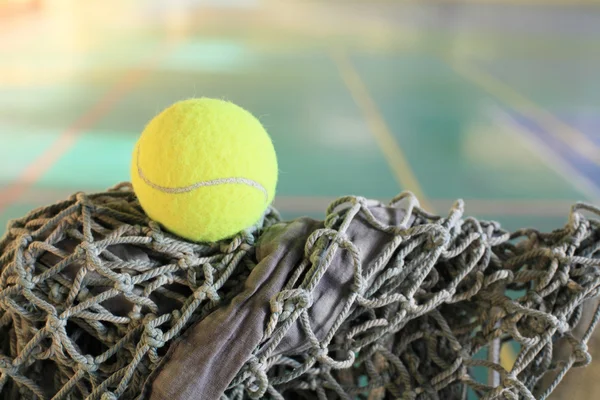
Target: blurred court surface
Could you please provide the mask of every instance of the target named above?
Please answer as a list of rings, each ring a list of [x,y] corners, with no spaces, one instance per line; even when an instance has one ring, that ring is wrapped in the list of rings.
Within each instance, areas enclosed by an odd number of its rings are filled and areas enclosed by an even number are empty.
[[[351,194],[386,200],[409,188],[430,211],[445,214],[455,199],[464,198],[469,216],[497,220],[509,229],[534,226],[546,231],[563,226],[573,201],[597,201],[600,197],[600,6],[595,0],[513,1],[350,1],[168,0],[130,1],[0,0],[0,226],[38,206],[64,198],[77,191],[101,191],[129,178],[129,163],[133,145],[144,126],[159,110],[180,99],[197,96],[219,97],[238,103],[258,116],[273,138],[280,162],[280,180],[276,205],[286,219],[304,215],[323,217],[325,207],[336,197]]]

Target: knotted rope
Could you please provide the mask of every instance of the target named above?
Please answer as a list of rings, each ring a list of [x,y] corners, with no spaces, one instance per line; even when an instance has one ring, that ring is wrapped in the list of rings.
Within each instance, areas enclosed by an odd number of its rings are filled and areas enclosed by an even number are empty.
[[[225,392],[222,399],[271,398],[466,399],[469,392],[486,399],[546,398],[569,369],[590,363],[586,345],[600,317],[597,307],[590,322],[584,321],[585,305],[598,295],[600,280],[597,257],[600,246],[600,221],[584,217],[585,210],[599,216],[600,210],[581,204],[573,206],[567,226],[547,234],[529,228],[507,233],[496,223],[463,218],[463,203],[457,202],[445,218],[426,213],[410,193],[402,193],[389,206],[405,208],[405,218],[397,224],[387,226],[370,211],[373,203],[359,197],[343,197],[329,206],[323,228],[313,232],[306,242],[304,260],[294,271],[283,290],[271,300],[271,313],[261,342]],[[275,210],[269,209],[260,227],[222,242],[208,245],[190,243],[168,234],[146,217],[127,183],[102,194],[77,194],[65,201],[33,211],[25,217],[11,222],[0,244],[0,396],[9,399],[139,399],[145,381],[160,362],[171,343],[189,327],[237,295],[256,263],[255,244],[264,230],[280,220]],[[320,304],[311,295],[334,259],[344,253],[353,272],[351,290],[340,313],[323,339],[316,337],[308,313]],[[363,262],[365,250],[354,244],[346,230],[358,220],[389,238],[367,263]],[[291,354],[275,352],[278,345],[294,323],[299,323],[307,340],[302,351]],[[512,369],[503,368],[496,355],[501,343],[517,343],[519,351]],[[571,348],[566,359],[555,358],[558,345]],[[474,377],[476,369],[486,369],[489,379],[484,382]],[[574,329],[587,322],[581,336]]]

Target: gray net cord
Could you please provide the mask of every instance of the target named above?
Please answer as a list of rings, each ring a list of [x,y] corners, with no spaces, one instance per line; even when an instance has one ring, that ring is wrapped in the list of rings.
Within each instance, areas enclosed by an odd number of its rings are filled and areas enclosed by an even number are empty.
[[[547,234],[528,228],[509,234],[496,223],[463,218],[463,203],[458,201],[444,218],[425,213],[411,193],[403,193],[390,203],[406,209],[406,220],[398,226],[386,226],[374,217],[365,198],[347,197],[337,200],[328,209],[324,228],[314,232],[306,242],[305,257],[283,290],[271,301],[272,313],[261,344],[221,398],[328,399],[466,399],[469,387],[482,399],[546,398],[569,369],[590,363],[586,343],[600,317],[597,307],[580,337],[573,332],[581,322],[585,303],[597,296],[600,277],[597,258],[600,233],[598,219],[585,219],[582,210],[600,215],[600,210],[581,204],[574,205],[566,227]],[[244,232],[232,239],[209,245],[193,244],[170,235],[145,216],[127,183],[105,193],[91,195],[77,194],[63,202],[34,211],[22,219],[12,221],[0,243],[0,396],[9,399],[139,399],[144,381],[161,360],[172,341],[188,327],[234,296],[256,263],[254,245],[263,229],[280,220],[274,210],[269,210],[261,226],[253,232]],[[313,306],[311,293],[333,258],[345,251],[353,258],[354,286],[343,310],[324,340],[319,341],[312,332],[307,312]],[[359,261],[361,251],[344,234],[349,225],[360,217],[375,229],[389,233],[390,241],[367,269]],[[275,355],[273,351],[290,326],[299,319],[308,339],[305,352]],[[486,349],[497,349],[500,342],[516,341],[521,347],[512,369],[504,370],[493,353],[487,360],[476,356]],[[488,369],[490,379],[484,383],[473,378],[476,368]],[[554,357],[559,340],[570,348],[565,359]],[[148,257],[132,260],[128,251],[140,251]],[[124,300],[132,307],[118,307]]]

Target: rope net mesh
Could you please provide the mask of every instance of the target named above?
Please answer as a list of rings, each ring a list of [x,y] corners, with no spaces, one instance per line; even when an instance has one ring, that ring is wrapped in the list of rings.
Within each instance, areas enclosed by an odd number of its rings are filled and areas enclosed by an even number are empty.
[[[600,214],[594,207],[574,204],[566,227],[546,234],[529,228],[508,233],[496,223],[463,217],[463,204],[459,200],[444,218],[426,213],[410,193],[402,193],[388,206],[404,208],[406,217],[398,226],[387,226],[373,216],[366,198],[344,197],[329,206],[323,229],[315,230],[306,242],[304,259],[281,292],[273,298],[263,340],[226,390],[223,399],[271,398],[278,399],[466,399],[469,395],[487,399],[546,399],[568,370],[591,362],[586,345],[600,316],[594,300],[600,280],[597,257],[600,246],[600,222],[583,214]],[[7,233],[0,241],[0,397],[8,399],[141,399],[143,384],[164,356],[172,341],[189,327],[235,296],[256,264],[255,244],[263,230],[281,220],[273,208],[267,212],[260,228],[215,244],[194,244],[170,235],[145,216],[128,184],[122,184],[106,192],[89,195],[78,193],[65,201],[33,211],[9,224]],[[323,341],[314,336],[307,313],[314,306],[310,294],[335,255],[346,251],[354,273],[352,291],[343,309]],[[344,233],[355,218],[362,218],[375,230],[388,232],[391,238],[366,269],[360,262],[360,250]],[[305,351],[291,356],[272,352],[290,325],[299,320],[307,339]],[[499,348],[511,342],[518,351],[513,364],[506,368],[499,361]],[[476,378],[478,369],[486,372],[486,379]]]

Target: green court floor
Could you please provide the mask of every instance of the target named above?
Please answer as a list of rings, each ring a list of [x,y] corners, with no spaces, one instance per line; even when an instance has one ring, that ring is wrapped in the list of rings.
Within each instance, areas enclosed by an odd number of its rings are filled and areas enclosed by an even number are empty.
[[[149,118],[174,101],[193,96],[210,96],[232,100],[257,114],[275,140],[281,171],[276,205],[287,219],[302,215],[321,216],[329,200],[349,193],[388,200],[402,190],[411,189],[430,210],[443,214],[457,197],[467,200],[467,213],[486,219],[496,219],[511,229],[525,225],[549,229],[562,225],[572,202],[596,200],[600,178],[598,157],[600,116],[598,112],[600,52],[600,9],[586,5],[575,7],[534,5],[381,3],[322,3],[231,2],[219,3],[153,1],[91,6],[73,2],[43,3],[36,11],[14,16],[0,30],[0,223],[80,190],[99,191],[127,179],[132,146]]]
[[[276,205],[286,219],[306,215],[320,218],[330,200],[350,194],[386,200],[405,190],[412,190],[430,211],[444,214],[457,198],[465,199],[469,216],[500,221],[508,229],[533,226],[545,231],[563,226],[574,201],[596,202],[600,197],[600,79],[600,8],[592,2],[484,2],[350,1],[315,2],[154,0],[122,2],[39,1],[36,8],[0,18],[0,226],[36,207],[60,200],[77,191],[101,191],[129,178],[129,163],[134,144],[147,122],[167,105],[185,98],[203,96],[223,98],[238,103],[258,116],[273,138],[281,167]]]

